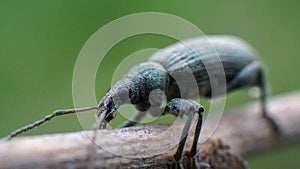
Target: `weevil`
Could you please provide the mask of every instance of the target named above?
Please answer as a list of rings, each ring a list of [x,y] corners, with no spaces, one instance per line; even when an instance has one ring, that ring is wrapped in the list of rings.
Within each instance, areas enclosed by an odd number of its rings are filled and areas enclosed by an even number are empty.
[[[260,98],[262,109],[262,116],[270,121],[272,125],[276,128],[276,124],[268,115],[266,105],[267,90],[263,66],[257,58],[255,50],[246,42],[239,38],[233,36],[215,35],[216,36],[199,37],[176,43],[154,53],[147,62],[141,63],[135,66],[119,81],[113,86],[102,99],[98,106],[77,109],[59,110],[41,120],[17,130],[7,137],[10,139],[47,121],[57,116],[95,109],[97,110],[96,115],[99,119],[99,128],[105,128],[106,124],[116,117],[118,108],[122,105],[129,103],[135,105],[137,112],[135,116],[120,127],[128,127],[134,125],[143,118],[148,110],[154,116],[169,114],[181,117],[184,115],[188,115],[177,150],[174,155],[174,160],[178,162],[182,157],[183,151],[191,124],[195,114],[198,114],[196,124],[195,132],[191,149],[189,152],[191,157],[195,156],[197,152],[197,144],[200,134],[202,125],[204,108],[198,102],[191,100],[197,98],[197,93],[202,97],[210,98],[224,95],[229,92],[248,86],[256,86],[260,88]],[[217,92],[214,96],[211,86],[211,78],[218,82],[222,76],[222,74],[225,81],[225,91]],[[213,73],[214,77],[211,77],[205,64],[214,65],[218,62],[221,63],[222,71]],[[190,74],[194,79],[196,84],[193,88],[192,82],[187,78]],[[213,59],[212,48],[213,48],[219,59]],[[164,96],[167,103],[163,106],[163,97]],[[192,49],[188,46],[192,46]]]

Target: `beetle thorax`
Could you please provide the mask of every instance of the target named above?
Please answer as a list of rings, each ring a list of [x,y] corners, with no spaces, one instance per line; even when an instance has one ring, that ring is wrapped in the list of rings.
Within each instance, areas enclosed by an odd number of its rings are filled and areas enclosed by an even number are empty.
[[[162,98],[166,98],[167,92],[169,88],[170,78],[168,74],[164,68],[160,64],[153,62],[146,62],[138,65],[132,68],[125,77],[126,78],[130,79],[131,82],[129,90],[129,95],[131,103],[135,105],[140,111],[144,111],[148,109],[151,105],[158,106],[163,102]],[[158,97],[152,97],[156,95]]]

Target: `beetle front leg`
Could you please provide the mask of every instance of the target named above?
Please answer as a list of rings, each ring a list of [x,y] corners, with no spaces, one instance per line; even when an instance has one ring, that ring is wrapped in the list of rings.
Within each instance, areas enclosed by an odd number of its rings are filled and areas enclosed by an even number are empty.
[[[204,108],[198,103],[194,101],[177,98],[176,99],[172,99],[167,105],[163,113],[164,114],[172,114],[176,116],[182,117],[185,113],[188,117],[181,135],[180,141],[176,152],[174,156],[175,161],[177,161],[178,165],[183,155],[183,152],[186,141],[189,131],[190,128],[193,121],[193,118],[196,113],[198,113],[198,117],[196,129],[193,141],[193,144],[190,152],[190,156],[193,157],[196,155],[197,151],[197,145],[199,137],[201,132],[203,117]]]
[[[120,125],[119,128],[121,128],[133,126],[137,124],[144,116],[145,118],[146,112],[147,111],[137,111],[136,115],[131,119],[125,122],[125,123]]]

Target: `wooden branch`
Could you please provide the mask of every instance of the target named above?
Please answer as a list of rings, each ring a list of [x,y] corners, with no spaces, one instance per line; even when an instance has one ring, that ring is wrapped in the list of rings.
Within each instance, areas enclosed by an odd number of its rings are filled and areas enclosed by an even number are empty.
[[[72,133],[47,135],[18,138],[8,142],[0,142],[0,168],[174,168],[175,164],[173,160],[173,155],[182,130],[182,125],[161,124],[163,125],[142,126],[120,129],[100,130],[97,134],[96,144],[92,144],[92,140],[93,132],[87,131]],[[201,165],[210,165],[211,168],[238,168],[242,169],[246,167],[242,159],[238,157],[235,153],[245,155],[266,149],[284,143],[296,142],[300,137],[300,91],[278,96],[270,99],[268,106],[271,116],[275,118],[282,132],[282,136],[275,135],[268,121],[261,117],[260,111],[260,106],[256,103],[225,113],[217,129],[211,138],[204,143],[198,144],[200,146],[196,160]],[[208,131],[215,125],[210,123],[205,123],[203,131],[201,135],[201,139],[208,137]],[[187,152],[183,160],[184,168],[190,168],[190,160]],[[188,153],[191,138],[189,138],[187,148]]]

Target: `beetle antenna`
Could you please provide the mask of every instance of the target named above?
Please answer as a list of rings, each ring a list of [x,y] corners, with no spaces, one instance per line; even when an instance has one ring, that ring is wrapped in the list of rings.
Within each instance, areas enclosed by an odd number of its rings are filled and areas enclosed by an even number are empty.
[[[92,106],[94,107],[88,107],[72,109],[58,110],[54,111],[53,113],[46,116],[42,119],[30,124],[16,130],[6,137],[5,136],[4,140],[9,140],[27,131],[39,126],[44,123],[50,121],[52,118],[63,115],[76,113],[79,112],[85,112],[90,110],[94,110],[98,108],[97,106]]]

